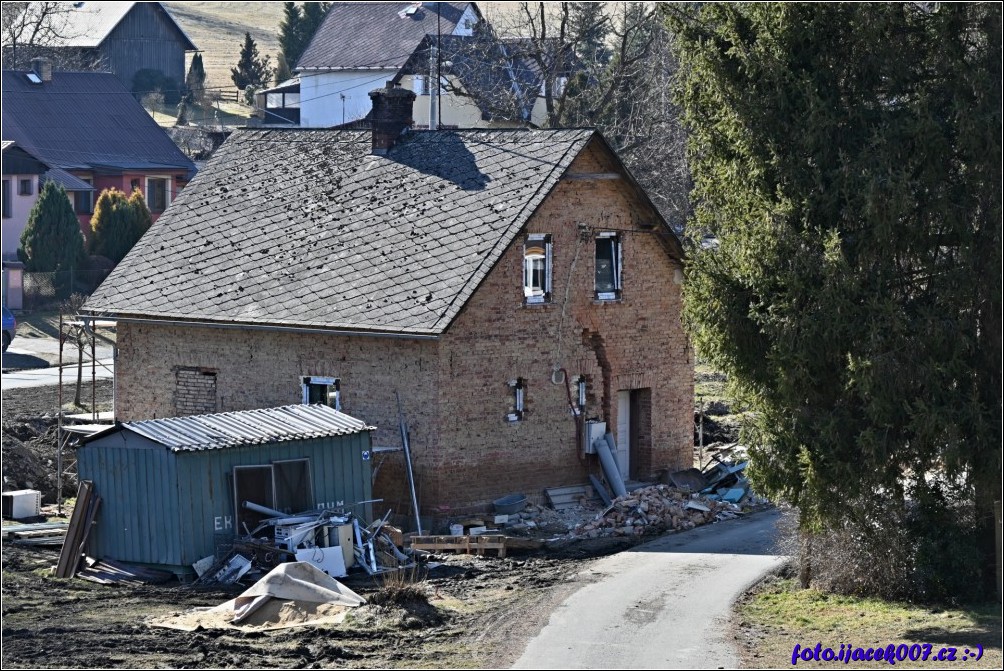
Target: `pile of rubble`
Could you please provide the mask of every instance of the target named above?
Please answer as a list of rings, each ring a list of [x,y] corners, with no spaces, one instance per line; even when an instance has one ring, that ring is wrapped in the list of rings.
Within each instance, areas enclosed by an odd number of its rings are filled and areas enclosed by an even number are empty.
[[[687,530],[714,521],[734,518],[742,514],[739,505],[710,499],[704,496],[662,484],[638,489],[613,500],[612,505],[590,521],[577,526],[572,532],[573,537],[595,538],[607,536],[621,536],[655,534],[670,530]]]

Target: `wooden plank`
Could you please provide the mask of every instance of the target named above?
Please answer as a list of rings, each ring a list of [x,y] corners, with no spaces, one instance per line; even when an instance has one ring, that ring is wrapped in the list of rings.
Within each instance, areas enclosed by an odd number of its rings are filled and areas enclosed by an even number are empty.
[[[76,503],[67,530],[66,537],[60,555],[55,574],[59,578],[68,578],[73,576],[82,556],[78,552],[84,530],[83,526],[88,513],[91,497],[94,489],[93,482],[85,480],[79,483]]]

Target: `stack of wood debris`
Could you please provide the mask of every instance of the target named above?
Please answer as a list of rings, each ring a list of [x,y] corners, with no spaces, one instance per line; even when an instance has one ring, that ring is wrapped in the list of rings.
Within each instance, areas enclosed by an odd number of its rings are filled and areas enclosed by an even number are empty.
[[[573,537],[586,538],[655,534],[670,530],[686,530],[718,520],[734,518],[742,514],[739,506],[726,502],[713,500],[699,494],[693,494],[683,489],[661,484],[635,490],[613,500],[612,504],[592,520],[576,527],[572,532]]]

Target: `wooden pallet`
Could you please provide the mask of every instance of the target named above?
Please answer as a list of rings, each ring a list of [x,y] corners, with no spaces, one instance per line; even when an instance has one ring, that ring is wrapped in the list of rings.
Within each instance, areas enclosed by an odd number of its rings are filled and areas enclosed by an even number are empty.
[[[504,558],[506,554],[506,537],[502,535],[484,535],[471,536],[416,536],[411,539],[411,548],[436,552],[447,551],[470,554],[475,553],[483,556],[487,550],[495,550],[500,558]]]

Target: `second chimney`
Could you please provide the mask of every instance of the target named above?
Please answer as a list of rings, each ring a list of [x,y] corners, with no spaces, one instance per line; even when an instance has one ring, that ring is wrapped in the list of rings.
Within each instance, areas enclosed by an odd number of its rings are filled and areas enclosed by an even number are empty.
[[[43,58],[37,58],[32,61],[32,69],[42,82],[52,82],[52,64],[50,60]]]
[[[377,89],[369,93],[372,103],[372,153],[376,155],[387,155],[402,131],[412,125],[413,106],[416,96],[412,91],[404,89],[388,80],[385,88]]]

